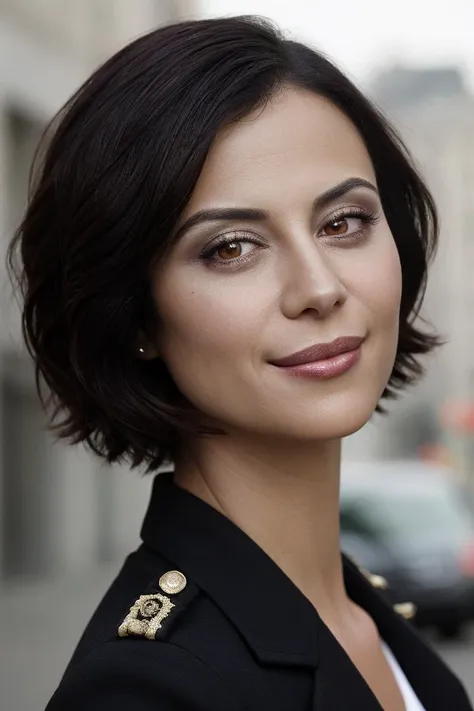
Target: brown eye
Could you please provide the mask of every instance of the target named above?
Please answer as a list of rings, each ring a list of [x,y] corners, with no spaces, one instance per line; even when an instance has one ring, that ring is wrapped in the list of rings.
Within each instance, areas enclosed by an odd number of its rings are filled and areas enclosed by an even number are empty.
[[[234,267],[241,266],[246,262],[252,258],[253,253],[263,246],[255,237],[243,233],[241,238],[234,237],[225,239],[219,244],[210,247],[207,251],[203,251],[201,255],[202,259],[210,265],[217,267]]]
[[[229,242],[220,246],[216,251],[217,256],[224,261],[239,258],[242,254],[242,244],[238,242]]]
[[[331,236],[339,236],[343,235],[347,233],[349,228],[348,225],[348,221],[345,217],[340,219],[334,220],[325,226],[325,231],[326,235]]]

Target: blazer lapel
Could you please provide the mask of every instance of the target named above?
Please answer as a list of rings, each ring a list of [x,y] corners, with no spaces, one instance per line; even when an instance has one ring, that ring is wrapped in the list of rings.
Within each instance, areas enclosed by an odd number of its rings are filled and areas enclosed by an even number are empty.
[[[357,710],[370,711],[383,711],[382,707],[366,682],[349,657],[326,626],[321,621],[319,637],[320,653],[319,665],[315,674],[313,702],[312,711],[353,711]]]

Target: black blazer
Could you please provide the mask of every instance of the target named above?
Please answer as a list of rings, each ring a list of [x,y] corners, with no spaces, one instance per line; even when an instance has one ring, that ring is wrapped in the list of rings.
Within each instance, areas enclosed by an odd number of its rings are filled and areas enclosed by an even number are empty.
[[[213,508],[173,484],[170,474],[158,474],[142,530],[143,545],[130,555],[88,625],[47,711],[270,711],[381,711],[381,706],[350,659],[309,602],[277,566],[249,537]],[[352,562],[343,557],[345,581],[349,596],[371,615],[427,711],[472,711],[472,707],[460,682],[403,617],[399,615]],[[171,570],[186,575],[186,586],[183,575],[165,575]]]

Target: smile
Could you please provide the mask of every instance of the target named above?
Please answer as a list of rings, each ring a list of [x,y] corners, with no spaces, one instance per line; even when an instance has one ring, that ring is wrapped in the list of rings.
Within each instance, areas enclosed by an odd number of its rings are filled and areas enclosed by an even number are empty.
[[[287,374],[304,377],[323,379],[328,379],[336,377],[348,371],[359,362],[361,355],[361,346],[364,338],[353,336],[339,338],[330,343],[314,345],[283,358],[271,361],[271,364]]]

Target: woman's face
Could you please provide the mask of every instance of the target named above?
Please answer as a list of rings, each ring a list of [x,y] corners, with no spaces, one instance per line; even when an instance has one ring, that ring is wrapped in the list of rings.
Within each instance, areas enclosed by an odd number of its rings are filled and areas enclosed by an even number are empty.
[[[160,331],[154,349],[167,365],[179,389],[193,405],[229,431],[320,440],[338,438],[356,431],[369,419],[390,376],[397,348],[401,279],[399,256],[378,197],[375,175],[367,150],[352,123],[326,100],[304,91],[288,90],[273,99],[265,109],[222,131],[214,142],[194,192],[179,225],[175,245],[168,259],[157,268],[152,288],[160,316]],[[310,363],[291,367],[275,363],[311,346],[319,346],[299,359]],[[351,336],[362,340],[333,343],[332,350],[318,347]],[[328,358],[346,347],[351,353]]]

